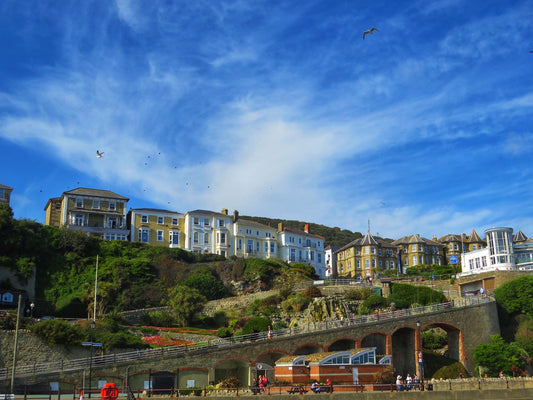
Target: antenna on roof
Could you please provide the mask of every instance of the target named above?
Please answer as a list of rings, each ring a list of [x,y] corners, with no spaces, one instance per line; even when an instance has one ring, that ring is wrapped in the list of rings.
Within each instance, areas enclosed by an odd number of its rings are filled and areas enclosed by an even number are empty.
[[[368,232],[370,232],[370,219],[368,219]]]

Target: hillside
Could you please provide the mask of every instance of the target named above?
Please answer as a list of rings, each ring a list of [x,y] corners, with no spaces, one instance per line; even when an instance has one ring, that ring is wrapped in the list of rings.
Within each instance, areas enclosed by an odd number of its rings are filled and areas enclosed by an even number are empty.
[[[310,232],[317,235],[322,236],[325,240],[325,246],[331,245],[332,246],[341,247],[356,239],[361,238],[363,235],[359,232],[355,232],[337,227],[332,228],[327,226],[313,223],[309,223]],[[252,216],[243,216],[239,217],[241,218],[254,221],[265,225],[269,225],[277,228],[279,223],[282,223],[284,227],[303,230],[306,223],[295,220],[289,220]]]

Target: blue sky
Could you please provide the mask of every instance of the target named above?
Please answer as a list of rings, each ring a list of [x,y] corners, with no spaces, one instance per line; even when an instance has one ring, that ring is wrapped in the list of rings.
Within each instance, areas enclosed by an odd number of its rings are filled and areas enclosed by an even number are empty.
[[[184,213],[193,209],[238,210],[241,214],[307,221],[366,233],[369,219],[372,233],[394,238],[416,233],[429,237],[509,225],[533,237],[532,192],[533,100],[533,3],[529,1],[454,0],[432,1],[302,1],[246,0],[224,1],[181,0],[171,1],[0,1],[0,164],[0,183],[14,187],[11,204],[16,217],[43,221],[46,201],[76,187],[107,189],[130,198],[129,206],[165,208]],[[363,38],[363,32],[373,26],[379,30]],[[104,152],[103,158],[96,158],[96,149]]]

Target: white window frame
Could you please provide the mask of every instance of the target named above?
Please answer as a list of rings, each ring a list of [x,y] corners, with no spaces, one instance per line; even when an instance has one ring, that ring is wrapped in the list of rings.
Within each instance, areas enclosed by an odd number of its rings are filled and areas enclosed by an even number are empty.
[[[92,208],[95,209],[100,209],[100,200],[98,199],[93,199],[92,204]]]
[[[160,241],[164,241],[164,231],[162,230],[157,230],[157,241],[162,242]]]

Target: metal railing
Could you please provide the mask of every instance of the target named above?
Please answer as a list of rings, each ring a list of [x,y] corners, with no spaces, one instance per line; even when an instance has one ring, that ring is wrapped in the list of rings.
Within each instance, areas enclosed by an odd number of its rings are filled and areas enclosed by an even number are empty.
[[[302,326],[271,331],[271,339],[268,338],[268,332],[262,332],[225,338],[214,338],[205,342],[188,345],[171,346],[153,349],[147,349],[121,353],[96,356],[92,356],[92,368],[96,368],[110,365],[123,364],[163,357],[171,357],[193,352],[202,353],[217,349],[233,347],[283,337],[288,337],[303,334],[364,324],[380,322],[388,320],[405,318],[425,314],[448,311],[454,308],[462,308],[479,304],[496,301],[494,297],[487,295],[461,299],[450,302],[415,308],[361,316],[340,320],[317,322],[310,323]],[[77,371],[89,368],[90,357],[75,359],[44,363],[35,363],[31,365],[16,366],[15,377],[25,377],[56,373]],[[11,377],[11,368],[0,368],[0,380],[5,380]]]

